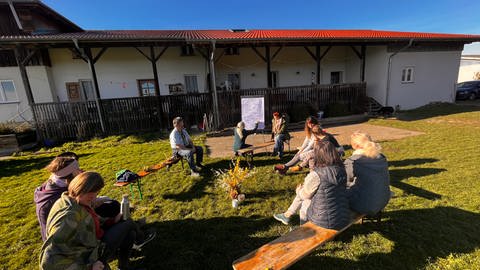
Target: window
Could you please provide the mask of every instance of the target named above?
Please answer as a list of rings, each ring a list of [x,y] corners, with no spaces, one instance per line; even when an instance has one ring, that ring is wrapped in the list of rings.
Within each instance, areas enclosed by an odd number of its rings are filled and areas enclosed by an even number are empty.
[[[193,56],[194,54],[194,50],[192,45],[185,45],[181,47],[181,56]]]
[[[95,95],[92,82],[91,80],[79,80],[80,84],[80,87],[82,91],[84,99],[87,100],[95,100]]]
[[[138,88],[139,92],[139,96],[155,96],[155,81],[152,79],[144,79],[140,80],[137,80]]]
[[[198,91],[197,75],[184,75],[185,83],[185,88],[187,93],[197,93]]]
[[[18,102],[18,99],[13,81],[11,80],[0,80],[0,102]]]
[[[410,83],[414,82],[414,75],[413,77],[414,71],[414,67],[406,67],[402,69],[402,73],[401,82],[404,83]]]
[[[228,82],[227,89],[236,90],[240,89],[240,73],[230,73],[232,74],[228,74],[227,78]]]
[[[335,72],[331,72],[331,78],[330,83],[333,84],[338,84],[342,82],[342,72],[340,71],[333,71]]]
[[[279,78],[278,71],[271,71],[271,82],[272,88],[276,88],[279,87]]]
[[[239,55],[240,53],[239,48],[237,47],[227,47],[229,48],[225,48],[225,55]]]

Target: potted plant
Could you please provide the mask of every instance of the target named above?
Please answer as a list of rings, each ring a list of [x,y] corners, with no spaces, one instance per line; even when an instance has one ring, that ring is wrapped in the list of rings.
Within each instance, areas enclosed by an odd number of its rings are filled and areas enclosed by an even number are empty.
[[[254,171],[248,168],[240,168],[240,158],[237,158],[236,162],[234,167],[227,170],[219,170],[215,171],[217,178],[217,184],[221,187],[228,192],[228,195],[232,201],[232,207],[237,208],[239,204],[245,200],[245,194],[241,194],[241,187],[243,182],[254,175]]]

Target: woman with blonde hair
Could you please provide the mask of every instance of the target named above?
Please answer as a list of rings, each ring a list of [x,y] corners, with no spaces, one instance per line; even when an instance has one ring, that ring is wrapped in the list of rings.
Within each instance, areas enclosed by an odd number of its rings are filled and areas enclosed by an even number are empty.
[[[256,132],[259,123],[257,122],[256,121],[254,129],[250,130],[246,130],[245,127],[245,123],[241,120],[234,129],[234,139],[233,150],[236,156],[237,154],[238,156],[237,151],[244,148],[250,147],[251,145],[245,143],[247,136],[248,136]]]
[[[381,147],[378,143],[374,142],[368,134],[360,132],[354,132],[351,136],[351,144],[354,151],[350,157],[344,162],[347,173],[348,183],[347,182],[350,208],[354,211],[361,214],[374,215],[383,209],[387,204],[390,198],[388,163],[386,158],[381,152]]]

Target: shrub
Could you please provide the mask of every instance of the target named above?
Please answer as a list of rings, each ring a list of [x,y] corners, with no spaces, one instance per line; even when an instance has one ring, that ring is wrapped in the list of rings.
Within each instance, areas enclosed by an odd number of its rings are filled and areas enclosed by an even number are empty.
[[[33,130],[33,127],[27,122],[20,122],[22,123],[14,122],[3,122],[5,123],[0,123],[0,135],[3,135],[15,133],[15,134],[20,133],[31,131]]]

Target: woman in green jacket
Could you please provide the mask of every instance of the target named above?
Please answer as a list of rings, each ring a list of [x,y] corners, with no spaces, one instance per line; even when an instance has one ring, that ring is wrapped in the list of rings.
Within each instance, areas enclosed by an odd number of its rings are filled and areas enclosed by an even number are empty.
[[[40,269],[44,270],[65,269],[76,269],[95,270],[110,269],[107,262],[113,260],[118,250],[118,269],[128,268],[130,252],[137,234],[134,222],[130,219],[120,222],[121,214],[110,220],[111,224],[101,224],[101,220],[92,208],[93,204],[104,184],[103,178],[96,172],[84,172],[74,178],[68,187],[68,192],[63,193],[55,203],[50,211],[47,221],[47,238],[42,247],[40,258]]]

